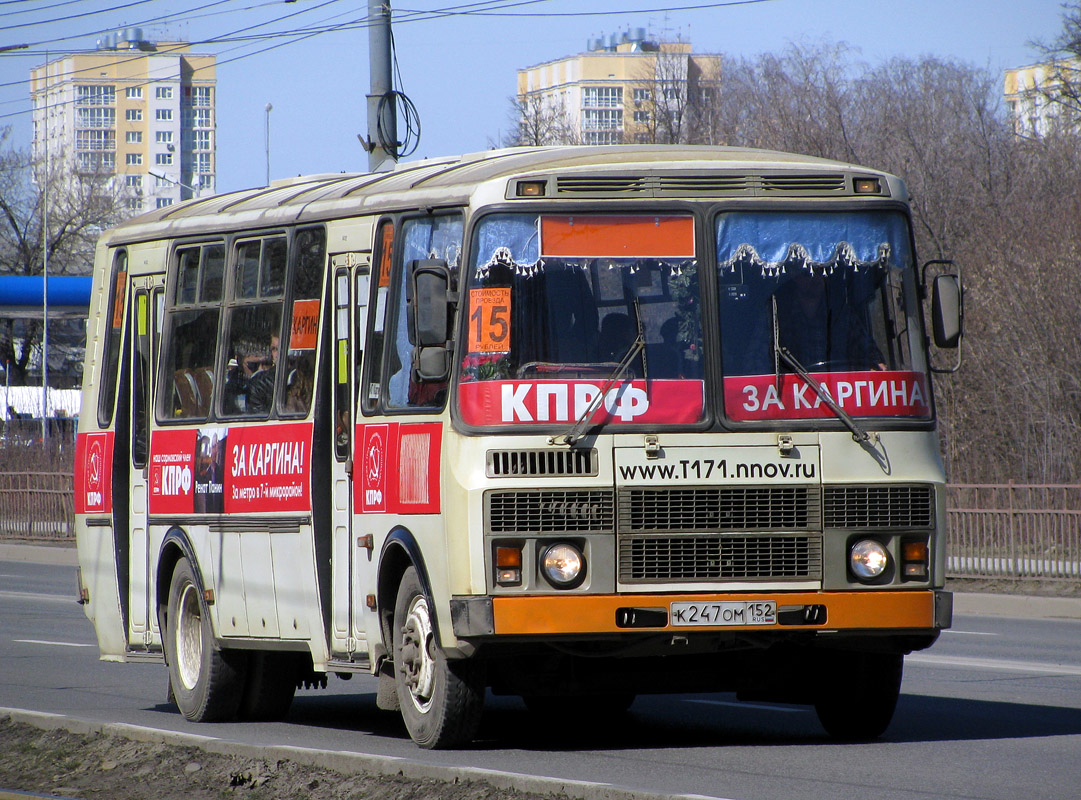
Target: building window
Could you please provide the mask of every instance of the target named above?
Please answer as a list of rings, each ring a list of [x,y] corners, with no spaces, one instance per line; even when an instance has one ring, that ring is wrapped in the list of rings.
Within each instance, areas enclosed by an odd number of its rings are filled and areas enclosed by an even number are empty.
[[[648,88],[634,88],[632,91],[633,102],[638,105],[649,102],[651,98],[651,90]]]
[[[173,119],[172,109],[165,108],[165,109],[160,108],[155,110],[155,119],[159,121],[169,121]]]
[[[143,95],[142,86],[136,86],[134,87],[127,87],[125,91],[126,98],[131,99],[142,99]]]
[[[210,109],[195,109],[193,116],[193,123],[192,127],[197,128],[211,128],[211,113]]]
[[[125,141],[129,144],[136,144],[142,142],[142,131],[127,131],[125,134]]]
[[[611,131],[586,131],[583,135],[584,144],[591,145],[603,145],[622,144],[622,138],[621,132],[616,130]]]
[[[157,153],[155,156],[155,164],[164,166],[173,165],[173,153]]]
[[[138,189],[142,188],[142,175],[125,175],[125,185],[131,188]]]
[[[125,119],[129,122],[140,122],[143,118],[142,109],[127,109],[125,113]]]
[[[211,103],[211,91],[210,87],[204,86],[186,86],[184,89],[184,99],[189,102],[192,106],[201,107],[210,107]]]
[[[76,150],[87,150],[99,151],[106,150],[115,150],[115,131],[111,130],[107,130],[92,129],[90,130],[80,130],[76,131]]]
[[[129,198],[127,201],[127,208],[130,210],[136,211],[141,209],[142,201],[138,198]]]
[[[582,125],[584,131],[618,130],[623,125],[622,110],[616,109],[587,109],[583,112]]]
[[[174,182],[166,177],[157,175],[154,175],[154,184],[155,188],[167,188],[171,186]]]
[[[163,144],[173,143],[173,131],[155,131],[155,139],[156,143]]]
[[[143,157],[141,153],[127,153],[125,163],[130,166],[135,165],[142,165],[143,161]]]
[[[195,172],[202,174],[208,174],[212,172],[211,163],[211,153],[197,153],[194,160]]]
[[[583,108],[616,108],[622,106],[623,96],[623,90],[621,86],[606,86],[602,87],[583,87]]]
[[[650,119],[650,112],[643,110],[635,110],[633,119],[635,123],[640,123],[642,124],[649,123]]]
[[[194,133],[193,150],[212,150],[211,139],[211,131],[207,130],[196,130]]]
[[[155,99],[171,99],[173,96],[173,88],[170,86],[159,86],[155,88]]]
[[[214,177],[211,175],[199,175],[195,186],[201,190],[208,190],[213,191],[214,187]]]
[[[111,108],[94,107],[92,108],[81,108],[77,109],[77,114],[76,127],[81,128],[110,128],[115,126],[115,109]]]
[[[78,152],[77,159],[78,170],[83,173],[106,172],[112,172],[115,168],[115,153],[109,152]]]
[[[158,209],[170,206],[174,203],[172,198],[156,198],[156,206]]]
[[[76,87],[76,105],[113,105],[115,102],[115,87],[111,85],[80,85]]]

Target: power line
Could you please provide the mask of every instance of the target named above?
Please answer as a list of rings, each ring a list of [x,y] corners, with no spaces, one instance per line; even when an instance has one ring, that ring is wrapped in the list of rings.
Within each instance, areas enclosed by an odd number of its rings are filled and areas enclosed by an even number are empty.
[[[148,3],[157,2],[157,0],[132,0],[132,2],[108,8],[53,18],[41,21],[13,24],[5,26],[5,30],[10,30],[18,28],[23,28],[54,24],[80,18],[121,10]]]

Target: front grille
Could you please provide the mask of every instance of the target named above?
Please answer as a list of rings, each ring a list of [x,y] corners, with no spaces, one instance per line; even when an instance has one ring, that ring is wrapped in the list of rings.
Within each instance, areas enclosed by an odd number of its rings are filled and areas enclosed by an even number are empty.
[[[623,488],[618,493],[619,530],[629,532],[713,532],[763,530],[786,530],[816,528],[820,523],[820,494],[818,488],[798,486],[753,487],[704,487],[684,489],[650,488]]]
[[[486,473],[488,477],[548,476],[597,476],[598,462],[596,449],[576,449],[568,450],[538,449],[536,450],[489,450],[486,455]]]
[[[486,531],[495,534],[565,533],[612,532],[614,528],[614,509],[612,490],[599,489],[595,490],[536,490],[490,491],[484,495]]]
[[[619,544],[619,580],[624,583],[646,582],[784,580],[821,580],[822,543],[819,535],[789,535],[636,536],[621,537]]]
[[[870,485],[866,486],[828,486],[824,488],[824,519],[826,528],[932,528],[935,520],[933,487],[926,485]]]

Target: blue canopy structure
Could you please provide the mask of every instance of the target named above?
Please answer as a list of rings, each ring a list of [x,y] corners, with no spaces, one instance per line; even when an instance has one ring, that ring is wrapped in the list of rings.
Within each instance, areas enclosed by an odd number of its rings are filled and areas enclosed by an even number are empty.
[[[45,299],[44,282],[41,276],[0,276],[0,318],[32,318],[41,316]],[[50,318],[87,317],[91,292],[92,278],[88,276],[48,276],[48,311]]]

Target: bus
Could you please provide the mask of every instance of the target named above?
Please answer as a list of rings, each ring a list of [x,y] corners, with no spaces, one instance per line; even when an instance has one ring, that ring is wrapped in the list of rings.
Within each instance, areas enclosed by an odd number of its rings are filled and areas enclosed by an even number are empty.
[[[813,705],[826,732],[841,740],[877,738],[893,718],[906,654],[930,646],[952,619],[951,593],[944,591],[945,491],[930,373],[961,341],[961,276],[947,263],[918,268],[905,186],[898,177],[863,167],[783,153],[709,146],[522,147],[402,164],[384,172],[303,177],[157,209],[106,231],[97,246],[76,457],[75,503],[81,598],[104,661],[167,663],[170,698],[189,721],[282,718],[300,686],[325,686],[328,676],[374,675],[378,707],[398,711],[420,748],[458,747],[475,737],[486,693],[520,696],[531,711],[567,722],[621,714],[643,693],[734,692],[738,698]]]

